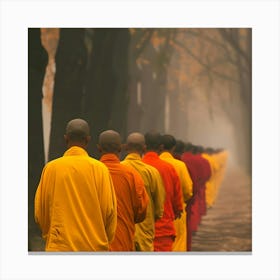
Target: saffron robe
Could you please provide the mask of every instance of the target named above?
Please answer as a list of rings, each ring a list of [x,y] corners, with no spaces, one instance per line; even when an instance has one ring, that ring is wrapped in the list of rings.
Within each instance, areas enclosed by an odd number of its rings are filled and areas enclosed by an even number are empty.
[[[117,220],[117,210],[116,199],[112,179],[106,166],[98,161],[88,156],[87,152],[80,147],[74,146],[67,150],[62,157],[49,162],[44,167],[38,187],[35,196],[35,220],[39,225],[42,231],[42,235],[46,242],[45,251],[108,251],[110,243],[114,237]]]
[[[206,203],[207,207],[212,207],[215,201],[217,192],[216,186],[216,178],[219,168],[219,166],[215,159],[212,155],[205,153],[204,152],[201,156],[207,160],[210,166],[211,171],[211,175],[209,179],[206,183],[205,195]]]
[[[100,159],[109,169],[114,185],[117,202],[117,225],[115,237],[110,246],[110,251],[135,251],[134,242],[135,224],[143,221],[146,216],[146,211],[149,199],[145,189],[144,182],[138,172],[134,170],[134,168],[121,164],[119,158],[114,154],[105,154]]]
[[[144,221],[135,225],[135,246],[137,251],[154,251],[153,243],[155,234],[155,220],[161,218],[163,214],[165,197],[165,191],[163,183],[160,175],[156,168],[143,162],[139,154],[135,153],[129,153],[126,157],[121,163],[125,165],[133,167],[141,176],[144,182],[147,193],[149,197],[149,203],[147,207],[146,217]]]
[[[174,158],[170,152],[163,152],[160,156],[161,159],[166,161],[170,163],[175,169],[180,180],[183,195],[182,200],[183,205],[184,203],[184,208],[181,217],[175,220],[174,222],[176,233],[176,237],[173,246],[173,251],[187,251],[187,229],[186,216],[187,214],[185,210],[186,206],[185,202],[191,198],[193,193],[192,186],[193,184],[186,166],[183,162],[179,160]]]
[[[163,217],[155,222],[155,240],[158,237],[169,236],[173,239],[176,235],[176,231],[173,222],[176,216],[183,212],[182,191],[180,183],[179,178],[173,166],[165,161],[161,160],[156,152],[149,151],[145,154],[142,160],[146,163],[151,165],[156,168],[159,172],[162,178],[164,184],[166,196],[165,198],[164,209]],[[165,250],[172,251],[172,243],[170,247],[163,246],[162,248],[157,248],[157,250]]]

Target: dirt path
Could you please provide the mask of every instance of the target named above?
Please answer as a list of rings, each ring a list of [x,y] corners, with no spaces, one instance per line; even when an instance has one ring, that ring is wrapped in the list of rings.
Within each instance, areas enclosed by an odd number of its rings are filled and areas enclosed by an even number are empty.
[[[247,252],[252,250],[252,242],[251,233],[252,229],[251,216],[251,179],[239,170],[234,169],[230,169],[225,176],[224,180],[219,192],[216,202],[212,208],[207,210],[207,215],[203,217],[202,221],[196,233],[193,237],[193,243],[192,247],[193,251],[208,252]]]

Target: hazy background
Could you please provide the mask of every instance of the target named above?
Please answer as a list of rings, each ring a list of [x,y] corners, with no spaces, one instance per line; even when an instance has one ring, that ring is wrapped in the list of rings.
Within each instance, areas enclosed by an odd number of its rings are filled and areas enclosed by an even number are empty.
[[[73,118],[82,117],[90,123],[93,141],[89,147],[89,153],[93,156],[98,156],[96,149],[97,138],[100,132],[107,129],[114,129],[119,131],[124,141],[129,132],[138,131],[144,133],[151,129],[155,129],[162,133],[170,133],[179,139],[208,147],[228,149],[229,153],[229,166],[237,166],[251,176],[252,58],[252,30],[248,28],[90,28],[34,28],[29,30],[28,86],[29,94],[28,122],[29,210],[29,238],[38,234],[33,219],[33,198],[44,163],[62,155],[65,150],[63,135],[66,123]]]

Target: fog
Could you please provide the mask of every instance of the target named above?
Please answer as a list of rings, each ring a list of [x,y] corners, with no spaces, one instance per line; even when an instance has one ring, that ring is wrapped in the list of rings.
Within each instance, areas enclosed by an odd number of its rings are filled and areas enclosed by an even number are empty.
[[[40,235],[33,218],[34,209],[34,197],[44,164],[52,159],[62,156],[66,148],[63,136],[67,122],[75,118],[83,118],[89,122],[92,139],[87,148],[89,155],[99,158],[96,146],[99,134],[104,130],[111,129],[118,131],[124,141],[129,133],[137,131],[143,133],[152,129],[164,134],[171,134],[177,139],[206,147],[226,149],[229,153],[228,166],[237,167],[247,178],[251,177],[251,160],[252,74],[252,30],[248,28],[40,28],[29,28],[28,33],[28,187],[29,241]]]
[[[108,124],[93,133],[110,128],[118,130],[118,125],[114,125],[114,119],[120,115],[124,117],[118,122],[124,124],[120,132],[124,140],[128,133],[135,131],[144,133],[152,129],[158,130],[159,132],[172,134],[178,139],[207,147],[227,149],[230,153],[229,164],[251,166],[251,60],[250,29],[130,29],[130,35],[128,63],[128,78],[126,86],[127,96],[127,102],[122,96],[117,103],[112,104],[114,113],[110,111],[102,113],[108,114]],[[44,29],[42,39],[43,43],[49,54],[49,62],[43,87],[42,113],[44,140],[45,162],[49,160],[49,151],[54,89],[55,67],[55,53],[59,41],[58,29]],[[95,31],[88,29],[86,43],[88,44]],[[229,36],[230,34],[237,41],[230,41]],[[92,45],[87,45],[88,52],[92,50]],[[92,109],[90,115],[94,117],[95,113]],[[239,48],[235,48],[236,43],[240,44]],[[102,77],[107,84],[107,77]],[[127,114],[123,114],[123,110],[127,110]],[[97,126],[93,121],[92,126]]]
[[[188,101],[181,109],[185,115],[185,119],[182,115],[180,119],[179,117],[175,130],[170,121],[170,116],[171,112],[176,112],[177,108],[172,108],[169,101],[169,97],[166,98],[165,103],[165,108],[164,129],[161,133],[172,134],[178,139],[188,142],[206,147],[223,148],[229,151],[229,165],[238,165],[236,153],[238,152],[234,138],[234,132],[233,127],[223,110],[216,105],[214,115],[209,112],[209,104],[201,100],[206,93],[202,92],[188,97]],[[51,124],[51,110],[50,101],[52,100],[51,95],[44,92],[44,97],[42,101],[42,112],[44,135],[44,147],[46,162],[48,161],[48,153]]]

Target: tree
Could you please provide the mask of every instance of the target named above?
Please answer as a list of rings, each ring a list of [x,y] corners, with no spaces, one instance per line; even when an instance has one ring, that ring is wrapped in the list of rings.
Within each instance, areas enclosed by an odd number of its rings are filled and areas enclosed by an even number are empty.
[[[211,100],[215,103],[220,103],[220,107],[223,108],[229,119],[234,126],[236,141],[239,151],[239,163],[246,168],[248,172],[251,172],[251,122],[252,106],[251,102],[252,92],[252,38],[251,29],[227,28],[223,29],[219,28],[215,29],[182,29],[179,35],[174,41],[174,46],[181,55],[179,57],[187,56],[188,61],[185,65],[192,65],[192,69],[188,72],[191,79],[185,79],[188,87],[193,86],[204,85],[209,107],[209,112],[213,117],[213,112],[211,104]]]
[[[89,57],[89,68],[87,73],[87,77],[85,85],[86,89],[85,94],[85,100],[83,108],[83,113],[85,117],[89,122],[92,132],[92,140],[89,147],[89,151],[96,155],[97,153],[96,147],[98,135],[104,130],[109,129],[117,130],[124,138],[126,131],[126,118],[128,99],[127,91],[128,77],[128,50],[130,35],[127,28],[94,28],[91,37],[91,51]]]
[[[67,122],[72,119],[81,117],[82,113],[82,104],[84,96],[86,69],[87,52],[84,40],[85,29],[81,28],[62,28],[60,31],[60,35],[59,42],[55,58],[56,64],[56,70],[52,106],[51,133],[50,137],[49,160],[62,156],[63,151],[66,149],[63,135]]]
[[[149,28],[145,29],[131,29],[132,37],[130,64],[130,96],[131,96],[129,108],[129,112],[128,127],[130,131],[137,130],[144,132],[148,130],[153,129],[163,132],[165,128],[165,104],[167,81],[167,72],[173,49],[170,43],[176,33],[176,29],[160,29]]]
[[[42,88],[45,70],[48,60],[48,55],[41,43],[40,32],[40,28],[29,28],[28,31],[28,214],[28,227],[29,233],[28,237],[30,242],[32,237],[38,232],[34,219],[34,197],[40,177],[41,172],[44,165],[44,152],[43,139],[42,116]]]

